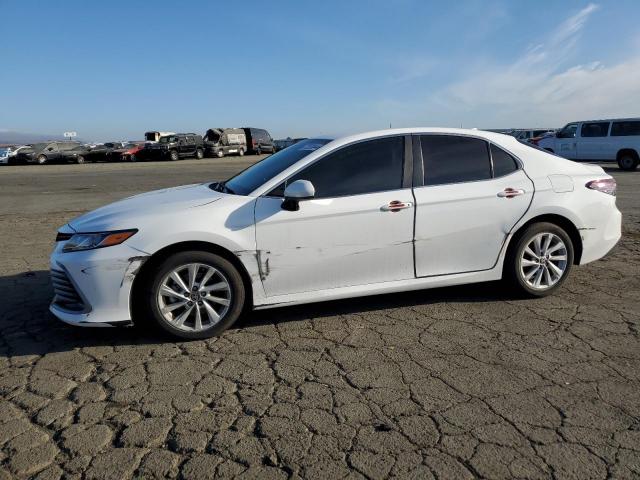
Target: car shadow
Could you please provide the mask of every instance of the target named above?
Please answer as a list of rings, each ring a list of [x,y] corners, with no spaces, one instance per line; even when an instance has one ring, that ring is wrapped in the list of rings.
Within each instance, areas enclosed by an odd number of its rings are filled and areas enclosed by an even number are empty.
[[[176,343],[176,339],[144,328],[83,328],[67,325],[55,318],[48,309],[53,294],[48,271],[30,271],[12,275],[0,277],[0,289],[5,295],[0,307],[0,358],[27,356],[69,351],[86,347],[141,345]],[[245,314],[231,330],[237,332],[267,325],[352,314],[364,314],[377,311],[418,306],[445,302],[450,303],[489,302],[515,299],[499,284],[492,282],[487,283],[372,296],[256,311]]]

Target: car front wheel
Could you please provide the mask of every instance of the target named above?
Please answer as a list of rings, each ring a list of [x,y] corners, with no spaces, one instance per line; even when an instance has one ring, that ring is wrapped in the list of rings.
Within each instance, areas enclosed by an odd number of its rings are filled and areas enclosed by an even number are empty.
[[[169,156],[171,161],[175,161],[179,160],[179,156],[177,151],[175,150],[171,150]]]
[[[39,155],[37,158],[37,163],[41,165],[46,163],[47,161],[47,157],[44,155]]]
[[[196,152],[196,159],[203,159],[204,157],[204,153],[202,149],[197,149]]]
[[[240,315],[244,307],[245,299],[245,289],[239,272],[229,261],[217,255],[202,251],[189,251],[175,254],[159,265],[148,277],[144,299],[157,325],[165,331],[175,336],[186,339],[201,339],[218,335],[234,323]]]
[[[505,278],[519,291],[529,296],[542,297],[551,294],[566,280],[574,260],[574,251],[572,241],[566,232],[557,225],[545,222],[531,225],[517,238],[515,247],[511,249],[505,261]]]

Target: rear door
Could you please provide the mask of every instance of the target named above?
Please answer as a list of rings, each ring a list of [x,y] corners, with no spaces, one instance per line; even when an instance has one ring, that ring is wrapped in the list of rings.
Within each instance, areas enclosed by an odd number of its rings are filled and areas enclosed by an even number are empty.
[[[529,207],[533,194],[533,185],[514,157],[500,148],[482,139],[466,136],[436,134],[415,136],[413,157],[417,159],[414,178],[414,193],[416,202],[415,247],[416,276],[421,277],[487,270],[494,267],[507,235]]]

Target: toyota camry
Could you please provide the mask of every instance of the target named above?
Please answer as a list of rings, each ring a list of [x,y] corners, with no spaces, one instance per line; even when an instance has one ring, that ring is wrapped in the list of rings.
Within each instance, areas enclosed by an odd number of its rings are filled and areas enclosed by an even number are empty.
[[[177,337],[191,339],[215,336],[233,324],[243,311],[360,296],[498,280],[528,296],[543,297],[560,288],[573,267],[602,258],[621,236],[621,215],[616,206],[616,181],[597,166],[575,163],[497,133],[457,129],[416,128],[376,131],[337,139],[323,138],[307,139],[274,154],[223,182],[208,182],[150,192],[124,199],[74,219],[60,229],[51,259],[51,276],[55,294],[50,309],[61,321],[81,326],[114,326],[148,321]]]

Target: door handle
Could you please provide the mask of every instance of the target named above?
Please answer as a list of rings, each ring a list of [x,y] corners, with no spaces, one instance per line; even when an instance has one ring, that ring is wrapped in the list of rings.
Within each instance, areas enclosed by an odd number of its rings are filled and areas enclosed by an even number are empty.
[[[381,206],[380,210],[387,212],[396,212],[405,209],[411,208],[414,205],[410,202],[403,202],[398,200],[394,200],[385,205]]]
[[[525,190],[521,189],[514,189],[509,187],[500,192],[498,192],[497,196],[503,198],[513,198],[517,196],[525,194]]]

